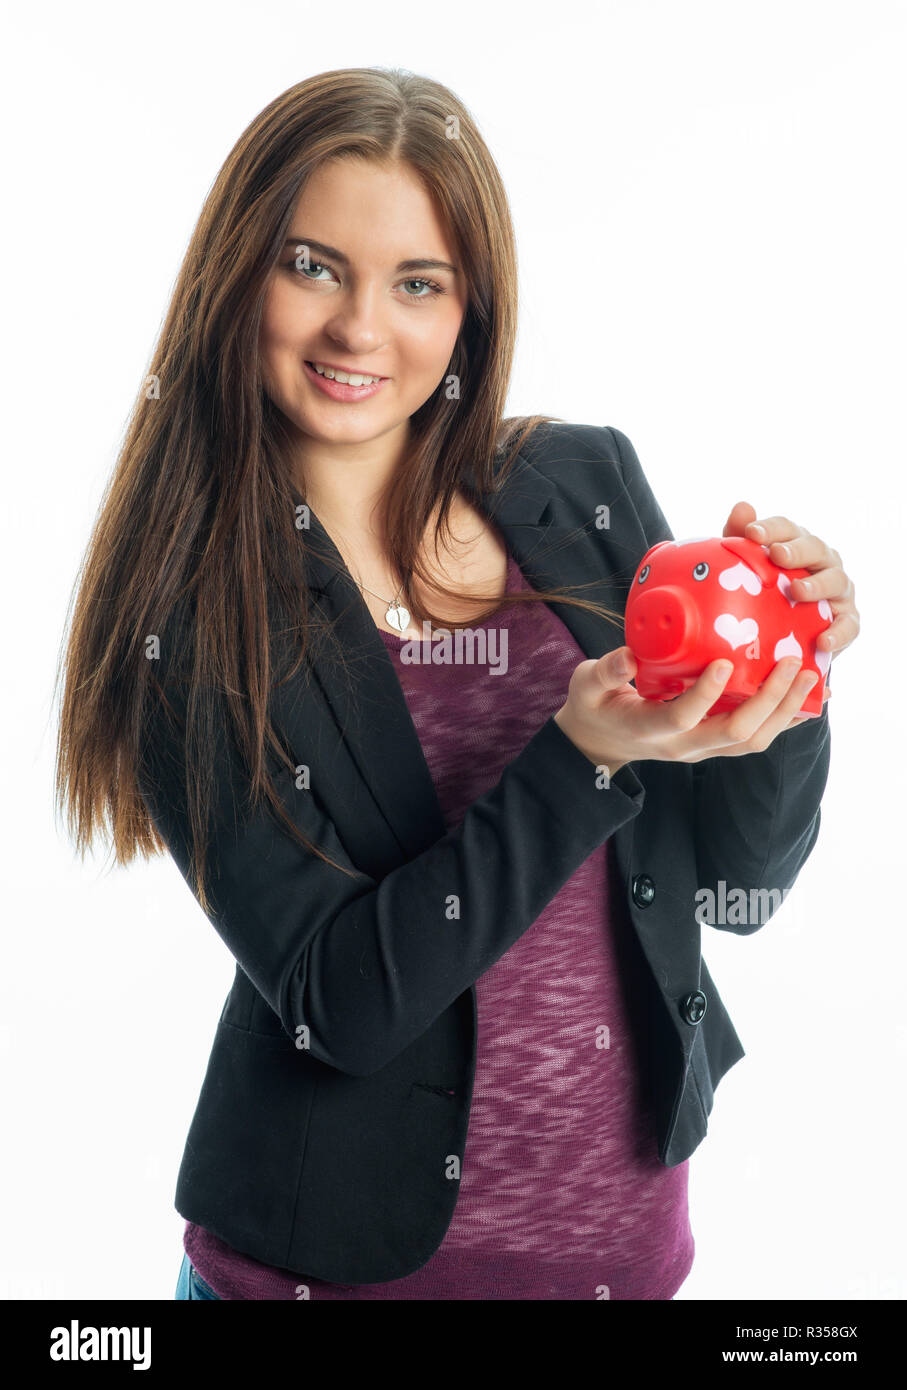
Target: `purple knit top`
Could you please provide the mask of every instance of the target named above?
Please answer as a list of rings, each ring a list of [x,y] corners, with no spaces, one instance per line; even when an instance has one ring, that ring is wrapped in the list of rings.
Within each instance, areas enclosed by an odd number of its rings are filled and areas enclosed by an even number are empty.
[[[223,1299],[300,1299],[340,1300],[449,1299],[669,1300],[688,1276],[695,1253],[687,1206],[689,1161],[667,1168],[658,1159],[653,1103],[644,1083],[648,1037],[643,1020],[646,963],[633,930],[608,839],[589,856],[525,933],[476,982],[478,1020],[476,1071],[457,1205],[442,1243],[425,1265],[403,1278],[374,1284],[340,1285],[264,1265],[188,1221],[183,1247],[203,1279]],[[421,742],[448,829],[457,826],[472,802],[495,786],[506,766],[564,701],[571,673],[586,656],[561,621],[546,604],[511,603],[470,631],[486,633],[485,650],[448,644],[451,664],[414,664],[407,656],[437,652],[441,640],[418,642],[381,630]],[[511,557],[506,588],[513,591],[531,588]]]

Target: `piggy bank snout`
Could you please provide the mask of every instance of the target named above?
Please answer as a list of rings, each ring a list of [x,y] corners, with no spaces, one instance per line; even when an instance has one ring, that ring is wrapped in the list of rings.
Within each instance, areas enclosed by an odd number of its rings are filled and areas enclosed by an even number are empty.
[[[634,601],[626,626],[626,641],[638,658],[652,662],[676,661],[697,642],[699,623],[698,613],[691,595],[676,585],[663,585],[651,588]]]

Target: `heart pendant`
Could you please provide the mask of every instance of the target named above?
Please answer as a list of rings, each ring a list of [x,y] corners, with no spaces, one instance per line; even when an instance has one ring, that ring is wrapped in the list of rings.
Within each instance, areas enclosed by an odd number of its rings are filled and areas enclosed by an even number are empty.
[[[394,601],[385,613],[385,617],[390,627],[401,633],[408,627],[410,620],[410,616],[409,611],[398,602]]]

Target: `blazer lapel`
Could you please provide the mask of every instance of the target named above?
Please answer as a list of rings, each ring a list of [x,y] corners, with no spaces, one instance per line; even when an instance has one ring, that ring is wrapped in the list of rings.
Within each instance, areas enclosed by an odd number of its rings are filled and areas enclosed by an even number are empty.
[[[376,624],[334,544],[313,512],[309,513],[307,560],[311,601],[320,607],[324,620],[332,622],[346,657],[346,670],[338,673],[327,651],[311,656],[310,679],[319,687],[362,778],[400,844],[401,862],[416,856],[446,833],[446,826],[429,769],[395,669]],[[615,580],[615,555],[609,556],[608,533],[596,530],[593,502],[585,515],[570,516],[555,484],[520,453],[502,487],[484,494],[469,477],[464,485],[475,505],[497,525],[527,581],[535,588],[553,588],[568,584],[588,584],[579,592],[622,614],[625,598]],[[551,607],[572,634],[586,657],[599,657],[624,641],[619,627],[571,605],[552,603]],[[275,688],[276,712],[295,750],[306,747],[304,706],[296,686],[305,676],[300,672],[295,681]]]

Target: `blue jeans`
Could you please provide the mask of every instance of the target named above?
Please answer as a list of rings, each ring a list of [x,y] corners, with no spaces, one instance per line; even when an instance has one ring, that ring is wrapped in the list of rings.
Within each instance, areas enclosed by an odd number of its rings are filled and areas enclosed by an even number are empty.
[[[175,1296],[175,1300],[213,1300],[220,1301],[219,1297],[205,1282],[189,1260],[188,1256],[184,1253],[183,1260],[180,1268]]]

